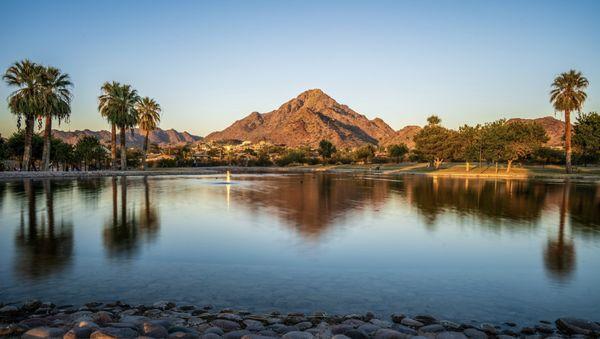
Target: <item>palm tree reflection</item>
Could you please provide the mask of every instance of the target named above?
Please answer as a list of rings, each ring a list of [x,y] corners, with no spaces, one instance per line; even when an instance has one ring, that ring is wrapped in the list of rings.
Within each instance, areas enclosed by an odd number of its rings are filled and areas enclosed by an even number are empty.
[[[565,226],[567,210],[569,204],[569,200],[571,187],[570,183],[566,183],[563,188],[562,200],[559,211],[559,227],[558,234],[556,239],[548,239],[546,247],[544,251],[544,261],[546,270],[550,277],[559,281],[565,281],[571,276],[575,269],[576,257],[574,242],[570,239],[565,237]]]
[[[15,258],[15,270],[18,276],[25,278],[41,278],[62,270],[69,266],[73,252],[73,226],[71,221],[65,221],[62,216],[59,224],[55,223],[54,198],[55,191],[51,180],[44,180],[42,183],[45,200],[45,216],[43,213],[38,221],[36,190],[40,188],[37,182],[27,179],[22,182],[22,188],[27,204],[22,204],[20,224],[15,237],[15,246],[18,252]],[[27,220],[24,216],[24,208],[27,212]]]
[[[112,216],[105,224],[103,235],[105,248],[109,256],[134,256],[139,249],[141,240],[153,240],[156,236],[159,229],[159,219],[157,209],[151,204],[148,180],[145,177],[143,181],[144,189],[144,204],[140,207],[140,211],[136,213],[135,205],[136,201],[128,204],[128,178],[124,176],[120,178],[121,195],[120,210],[119,212],[118,192],[118,181],[116,177],[111,178],[112,190]]]

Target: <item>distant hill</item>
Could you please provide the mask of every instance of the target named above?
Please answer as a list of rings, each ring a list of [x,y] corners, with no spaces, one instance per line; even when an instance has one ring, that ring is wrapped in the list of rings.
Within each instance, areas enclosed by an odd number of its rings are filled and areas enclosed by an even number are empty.
[[[178,145],[196,142],[202,140],[202,138],[198,136],[192,135],[187,132],[179,132],[173,129],[163,130],[160,128],[149,133],[149,142],[161,145]],[[110,131],[103,130],[99,131],[92,131],[87,129],[85,130],[65,131],[53,130],[53,136],[71,144],[76,143],[79,138],[85,135],[91,135],[97,137],[101,142],[106,144],[110,143],[111,137]],[[140,134],[139,129],[135,128],[133,135],[129,130],[126,134],[126,143],[128,147],[142,147],[144,140],[144,134]],[[117,134],[117,141],[119,140]]]
[[[382,139],[380,143],[381,145],[386,146],[394,144],[400,144],[404,143],[410,148],[414,148],[415,144],[413,140],[414,136],[422,129],[422,127],[413,125],[409,125],[404,127],[396,132],[391,136],[387,138]]]
[[[294,147],[308,145],[316,147],[323,138],[329,140],[338,147],[350,147],[359,146],[367,143],[378,144],[380,140],[391,138],[397,133],[381,119],[377,118],[372,120],[354,111],[346,105],[340,104],[319,89],[312,89],[304,92],[282,105],[276,110],[266,113],[254,112],[221,131],[212,133],[206,136],[206,141],[233,140],[251,141],[253,142],[268,141],[275,144],[281,144]]]
[[[531,119],[517,118],[509,119],[508,122],[515,121],[532,121],[537,123],[541,125],[545,130],[549,139],[546,145],[552,147],[563,147],[564,145],[563,139],[565,127],[565,123],[551,116],[546,116],[546,117]]]

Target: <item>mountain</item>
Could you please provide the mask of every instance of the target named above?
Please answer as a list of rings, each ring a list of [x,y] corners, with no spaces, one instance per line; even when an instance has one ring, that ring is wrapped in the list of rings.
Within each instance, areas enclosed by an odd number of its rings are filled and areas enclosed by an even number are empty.
[[[295,147],[308,145],[316,147],[323,138],[329,140],[338,147],[353,147],[362,145],[366,143],[377,144],[382,140],[391,138],[397,133],[381,119],[378,118],[371,120],[351,109],[346,105],[340,104],[319,89],[312,89],[302,93],[295,98],[285,103],[275,110],[267,113],[254,112],[221,131],[212,133],[206,136],[206,141],[235,140],[258,142],[263,141]]]
[[[422,129],[422,127],[413,125],[409,125],[397,131],[389,137],[381,140],[381,145],[386,146],[394,144],[402,144],[402,143],[406,144],[409,148],[413,148],[415,144],[413,140],[414,136]]]
[[[535,122],[541,125],[545,130],[549,139],[545,146],[554,147],[563,147],[564,145],[563,139],[565,127],[565,123],[551,116],[546,116],[546,117],[531,119],[517,118],[509,119],[508,122],[516,121]]]
[[[179,132],[173,129],[165,130],[159,128],[149,133],[149,142],[161,145],[176,145],[192,143],[203,139],[198,136],[192,135],[187,132]],[[85,130],[65,131],[53,130],[53,136],[71,144],[76,143],[79,138],[85,135],[89,135],[97,137],[101,142],[106,144],[110,143],[111,137],[111,133],[105,130],[97,131],[92,131],[87,129]],[[126,134],[126,143],[128,146],[141,147],[144,141],[145,135],[140,133],[140,130],[136,128],[132,134],[129,130]],[[117,142],[119,142],[119,137],[117,134]]]

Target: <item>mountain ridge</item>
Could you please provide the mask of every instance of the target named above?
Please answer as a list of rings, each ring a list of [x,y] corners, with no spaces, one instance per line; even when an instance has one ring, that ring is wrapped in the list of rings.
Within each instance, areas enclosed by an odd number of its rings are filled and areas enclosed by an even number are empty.
[[[277,144],[282,144],[293,147],[302,146],[317,146],[321,139],[328,139],[337,146],[352,147],[368,143],[377,144],[381,139],[390,137],[396,132],[380,118],[370,119],[345,105],[339,103],[319,89],[310,89],[283,104],[277,109],[264,113],[253,112],[223,130],[208,134],[204,139],[211,141],[234,139],[254,142],[267,141]]]
[[[180,132],[173,129],[169,129],[165,130],[159,128],[149,133],[149,142],[164,146],[167,145],[178,145],[196,142],[202,140],[202,137],[196,136],[191,134],[186,131]],[[103,144],[109,144],[111,140],[111,132],[106,130],[93,131],[88,129],[82,130],[67,131],[57,130],[53,130],[52,135],[57,138],[74,145],[81,136],[96,136]],[[133,136],[129,130],[126,134],[126,145],[129,147],[141,147],[143,144],[145,136],[138,128],[134,128]]]

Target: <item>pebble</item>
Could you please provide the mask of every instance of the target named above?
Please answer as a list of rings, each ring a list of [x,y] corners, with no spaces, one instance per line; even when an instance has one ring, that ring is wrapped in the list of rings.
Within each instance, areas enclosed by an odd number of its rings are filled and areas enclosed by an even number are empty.
[[[204,334],[215,334],[220,336],[224,335],[224,332],[222,328],[218,327],[209,327],[211,328],[207,328],[204,332]]]
[[[307,332],[297,331],[293,331],[291,332],[285,333],[282,337],[282,339],[313,339],[314,337],[311,333]]]
[[[168,336],[168,332],[163,326],[156,324],[146,322],[142,325],[141,330],[142,334],[149,337],[160,338],[164,338]]]
[[[93,332],[90,337],[92,339],[103,339],[124,338],[128,338],[137,337],[138,333],[134,330],[130,328],[124,328],[106,327],[104,328],[100,328]]]
[[[440,332],[436,334],[435,339],[467,339],[467,338],[464,334],[460,332],[448,331],[443,331],[445,332]]]
[[[397,323],[401,323],[401,320],[405,318],[406,316],[403,314],[399,313],[395,313],[391,315],[391,318],[392,322]]]
[[[85,338],[89,338],[91,335],[95,330],[96,329],[85,327],[75,327],[70,330],[64,335],[63,339],[74,339]]]
[[[559,318],[556,322],[557,328],[562,331],[568,334],[578,334],[585,335],[600,334],[600,325],[591,321],[581,319],[573,318]]]
[[[370,337],[362,331],[361,331],[357,329],[353,329],[345,333],[345,337],[346,336],[352,339],[367,339]]]
[[[245,335],[251,334],[251,332],[247,330],[236,330],[227,333],[224,335],[223,336],[224,339],[240,339]]]
[[[24,339],[47,338],[58,338],[62,337],[65,333],[64,329],[59,328],[45,327],[36,327],[24,333],[22,337]]]
[[[437,333],[446,331],[446,328],[443,326],[439,324],[430,324],[432,325],[427,325],[420,328],[419,327],[419,332],[422,333]]]
[[[217,319],[213,321],[212,320],[211,325],[214,326],[222,328],[226,332],[240,329],[241,327],[239,323],[229,320],[221,319]]]
[[[213,333],[206,333],[201,336],[201,339],[221,339],[222,337],[220,335]]]
[[[401,324],[406,326],[415,327],[422,327],[424,324],[419,321],[412,319],[407,317],[401,320]]]
[[[168,338],[171,339],[195,339],[199,338],[199,335],[196,333],[192,333],[188,332],[176,331],[178,332],[173,332],[169,334]]]
[[[463,332],[467,337],[475,339],[487,339],[487,334],[479,330],[472,328],[467,328],[469,329],[465,329]]]
[[[402,333],[399,332],[394,330],[388,329],[379,329],[375,334],[373,338],[376,339],[406,339],[411,336],[410,335]]]

